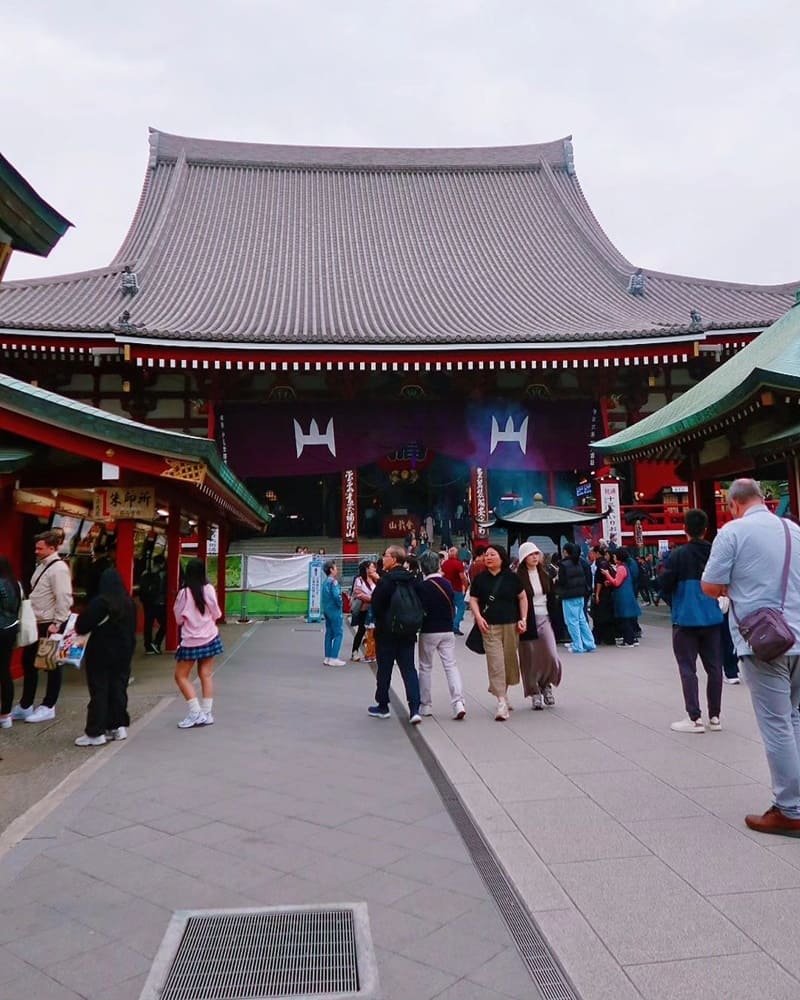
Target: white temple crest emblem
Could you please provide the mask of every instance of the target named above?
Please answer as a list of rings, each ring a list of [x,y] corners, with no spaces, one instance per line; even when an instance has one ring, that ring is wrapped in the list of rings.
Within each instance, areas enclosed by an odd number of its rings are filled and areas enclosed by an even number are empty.
[[[527,447],[528,415],[523,418],[519,430],[515,430],[514,426],[513,417],[509,416],[506,421],[504,429],[500,430],[496,417],[492,415],[490,445],[490,454],[493,454],[498,444],[502,442],[512,443],[516,442],[519,446],[521,452],[525,456]]]
[[[301,426],[297,419],[293,419],[297,458],[301,456],[305,446],[326,445],[331,455],[336,457],[336,449],[334,431],[334,419],[330,417],[324,435],[320,431],[316,419],[311,419],[308,433],[304,434]]]

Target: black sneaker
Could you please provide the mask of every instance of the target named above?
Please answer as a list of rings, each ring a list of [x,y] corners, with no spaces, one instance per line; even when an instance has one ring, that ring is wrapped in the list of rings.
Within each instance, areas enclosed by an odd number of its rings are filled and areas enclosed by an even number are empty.
[[[369,715],[374,718],[387,719],[391,717],[391,712],[389,707],[382,707],[378,705],[370,705],[367,710]]]

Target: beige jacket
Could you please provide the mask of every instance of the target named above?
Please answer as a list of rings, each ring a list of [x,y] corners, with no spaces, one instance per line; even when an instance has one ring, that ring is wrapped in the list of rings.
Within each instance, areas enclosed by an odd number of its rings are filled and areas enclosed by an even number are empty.
[[[56,552],[38,564],[31,578],[30,598],[37,622],[55,622],[61,625],[66,621],[70,613],[73,599],[71,574],[69,566]]]

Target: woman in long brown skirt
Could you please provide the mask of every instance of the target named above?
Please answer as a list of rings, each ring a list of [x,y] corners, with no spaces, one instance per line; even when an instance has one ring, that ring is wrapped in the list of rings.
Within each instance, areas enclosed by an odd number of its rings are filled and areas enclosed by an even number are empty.
[[[562,672],[554,630],[550,618],[550,611],[555,597],[552,579],[545,569],[541,550],[532,542],[524,542],[519,549],[519,564],[517,572],[528,598],[528,612],[525,632],[520,635],[519,650],[520,669],[525,697],[531,697],[533,710],[543,710],[545,705],[550,706],[556,705],[553,688],[560,684]]]

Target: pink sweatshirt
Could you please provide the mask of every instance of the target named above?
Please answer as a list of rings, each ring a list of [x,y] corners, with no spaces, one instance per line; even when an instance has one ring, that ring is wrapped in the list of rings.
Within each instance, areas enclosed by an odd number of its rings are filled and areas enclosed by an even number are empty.
[[[205,612],[201,614],[195,603],[193,595],[187,587],[179,591],[174,604],[174,613],[176,621],[181,628],[181,646],[190,648],[202,646],[212,641],[218,633],[216,622],[221,616],[214,587],[210,584],[206,584],[203,589],[205,604]]]

